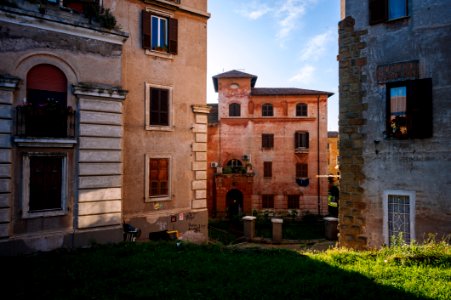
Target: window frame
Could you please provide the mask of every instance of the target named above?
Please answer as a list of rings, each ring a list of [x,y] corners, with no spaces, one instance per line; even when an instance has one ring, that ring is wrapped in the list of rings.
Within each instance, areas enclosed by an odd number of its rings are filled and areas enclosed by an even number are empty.
[[[409,227],[410,241],[414,241],[416,239],[415,226],[415,217],[416,195],[416,191],[396,190],[385,190],[383,193],[383,233],[384,241],[386,245],[390,245],[390,239],[391,237],[389,231],[389,209],[388,202],[390,196],[405,196],[409,197]]]
[[[390,0],[368,0],[369,20],[369,25],[375,25],[381,23],[394,21],[404,19],[409,17],[409,7],[408,0],[402,0],[405,4],[405,16],[390,17]],[[393,0],[398,2],[399,0]]]
[[[274,148],[274,134],[272,134],[262,133],[262,143],[261,145],[263,149],[270,149]]]
[[[295,170],[295,177],[298,178],[308,178],[308,163],[296,163]]]
[[[266,103],[262,104],[262,117],[273,117],[274,115],[274,108],[272,104],[270,103]]]
[[[173,160],[171,155],[152,154],[148,153],[145,156],[145,192],[144,201],[147,202],[172,201],[172,180]],[[168,174],[167,195],[161,195],[151,196],[150,193],[151,188],[150,175],[150,161],[153,159],[166,159],[168,162],[168,171],[167,169]]]
[[[299,117],[307,117],[308,115],[308,105],[305,103],[297,103],[296,106],[296,116]]]
[[[290,194],[288,195],[287,196],[287,209],[300,209],[300,194]],[[293,205],[294,201],[297,204]]]
[[[307,131],[296,131],[295,133],[294,144],[294,148],[297,149],[309,149],[309,132]],[[302,137],[305,136],[305,138]]]
[[[261,197],[261,205],[262,209],[274,209],[274,195],[272,194],[262,194]]]
[[[273,177],[272,166],[272,161],[264,161],[263,164],[263,177],[268,179]]]
[[[173,113],[174,115],[173,108],[173,88],[169,86],[165,86],[146,83],[145,86],[146,90],[145,101],[145,130],[162,131],[174,131],[174,124],[173,122],[174,118]],[[151,89],[168,90],[168,125],[158,125],[150,124],[151,120],[151,111],[150,113],[151,105]]]
[[[241,115],[241,105],[238,103],[230,103],[229,106],[229,117],[240,117]]]
[[[68,197],[68,165],[67,153],[63,152],[26,152],[22,154],[22,169],[21,188],[22,218],[27,219],[42,217],[47,217],[62,216],[68,213],[67,205]],[[61,157],[61,200],[60,198],[61,205],[61,209],[49,209],[34,211],[29,211],[30,203],[30,174],[31,176],[30,161],[30,157]]]
[[[385,134],[388,138],[400,140],[405,139],[423,139],[433,137],[433,112],[432,108],[433,104],[432,78],[423,78],[425,79],[407,80],[390,82],[386,83],[386,97],[385,101],[386,109],[386,114],[385,118],[386,126]],[[406,87],[406,126],[407,134],[401,136],[392,130],[396,127],[391,123],[391,88]]]
[[[141,22],[142,28],[141,32],[142,44],[142,48],[146,50],[146,54],[148,54],[170,58],[174,55],[178,54],[178,20],[172,17],[173,15],[164,11],[153,9],[147,9],[142,11]],[[163,50],[153,48],[152,35],[152,23],[153,17],[160,19],[166,19],[166,36],[165,40],[166,44],[166,49],[163,48]]]

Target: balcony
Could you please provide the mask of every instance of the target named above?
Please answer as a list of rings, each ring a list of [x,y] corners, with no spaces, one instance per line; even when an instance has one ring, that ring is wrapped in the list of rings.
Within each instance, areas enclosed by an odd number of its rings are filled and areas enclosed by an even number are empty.
[[[71,107],[51,106],[38,107],[31,105],[17,106],[16,109],[16,133],[17,137],[22,138],[75,138],[75,112]]]
[[[305,147],[298,147],[296,148],[295,149],[295,154],[308,154],[309,152],[309,148]]]

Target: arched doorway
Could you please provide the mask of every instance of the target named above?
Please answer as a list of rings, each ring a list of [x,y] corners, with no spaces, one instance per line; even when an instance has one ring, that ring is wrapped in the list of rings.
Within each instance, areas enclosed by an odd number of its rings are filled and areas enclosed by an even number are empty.
[[[243,209],[243,196],[242,192],[237,189],[233,189],[228,192],[226,196],[227,214],[229,218],[237,217],[238,216],[242,215]]]

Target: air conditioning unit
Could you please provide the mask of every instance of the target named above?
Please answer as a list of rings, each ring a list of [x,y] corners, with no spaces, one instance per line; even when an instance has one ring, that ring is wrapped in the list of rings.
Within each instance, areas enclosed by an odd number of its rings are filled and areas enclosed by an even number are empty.
[[[218,167],[218,163],[216,162],[211,162],[210,165],[210,167],[214,168]]]
[[[247,161],[249,161],[250,163],[251,159],[251,155],[249,154],[245,154],[244,156],[243,154],[242,160]]]

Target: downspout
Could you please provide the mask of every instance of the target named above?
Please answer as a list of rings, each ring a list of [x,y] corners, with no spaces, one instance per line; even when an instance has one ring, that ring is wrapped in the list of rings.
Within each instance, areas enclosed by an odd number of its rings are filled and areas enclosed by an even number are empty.
[[[317,99],[317,174],[320,175],[320,124],[320,97],[318,94]],[[320,176],[317,176],[317,200],[318,216],[322,215],[321,214],[321,204],[320,187],[321,189],[320,182]]]

